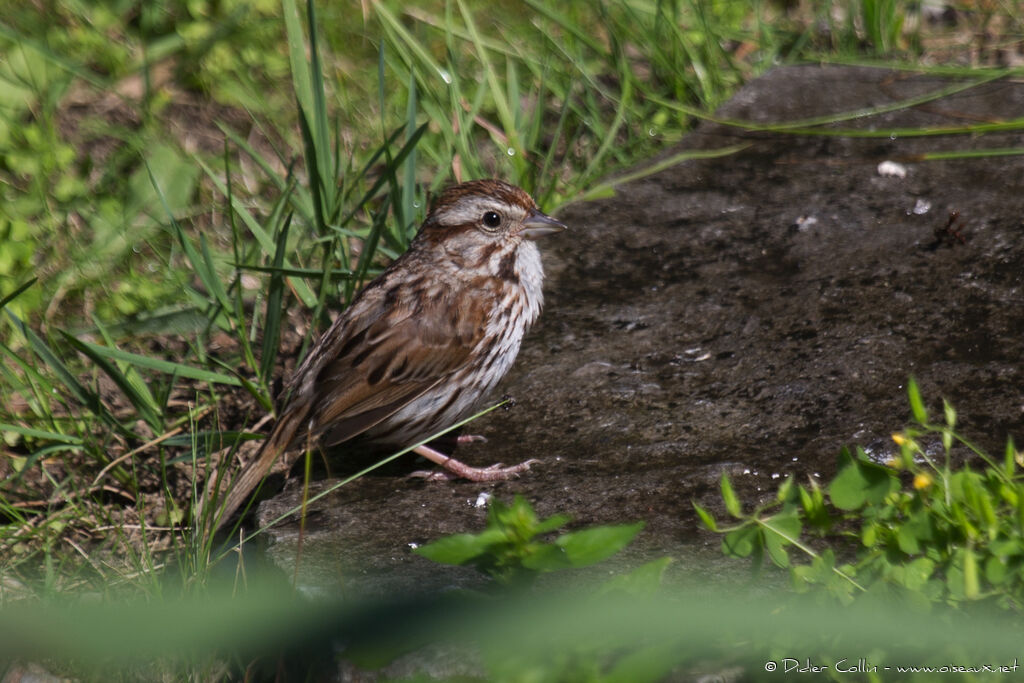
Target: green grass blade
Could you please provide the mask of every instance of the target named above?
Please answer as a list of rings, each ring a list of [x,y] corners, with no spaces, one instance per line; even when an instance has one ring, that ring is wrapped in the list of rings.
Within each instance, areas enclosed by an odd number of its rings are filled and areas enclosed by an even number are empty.
[[[167,374],[175,374],[179,376],[217,384],[232,386],[241,386],[240,379],[231,376],[182,364],[141,355],[114,348],[105,347],[82,340],[75,340],[80,344],[96,354],[113,360],[124,361],[140,367]]]
[[[163,409],[153,395],[147,382],[143,379],[132,365],[125,363],[123,368],[117,368],[123,375],[126,382],[130,384],[133,392],[138,395],[139,402],[143,405],[155,416],[163,415]],[[115,342],[107,330],[99,320],[94,318],[94,323],[103,337],[104,341],[108,347],[116,347]],[[158,423],[154,423],[147,419],[146,420],[155,431],[160,431],[163,427],[162,420],[158,419]]]
[[[733,146],[708,150],[685,150],[649,166],[599,184],[584,192],[582,199],[587,200],[610,196],[618,186],[650,175],[688,160],[714,158],[737,153],[750,146],[748,144],[742,144]]]
[[[112,363],[108,361],[106,357],[95,350],[100,346],[86,344],[65,331],[61,330],[61,334],[69,344],[81,352],[96,364],[115,384],[124,394],[135,408],[141,418],[155,431],[159,432],[163,428],[158,407],[152,401],[152,396],[144,394],[138,390],[130,380]]]
[[[306,268],[286,267],[276,268],[271,265],[268,266],[256,265],[235,264],[239,268],[246,271],[265,273],[273,275],[279,273],[287,277],[301,277],[315,280],[321,278],[324,274],[323,270],[314,268]],[[355,279],[355,273],[351,271],[333,270],[332,276],[338,278]]]
[[[50,349],[49,345],[22,322],[13,312],[5,308],[6,313],[29,343],[33,351],[57,376],[60,381],[80,404],[87,407],[95,414],[110,423],[117,423],[103,405],[98,395],[84,387],[54,352]]]
[[[200,243],[201,255],[203,266],[203,271],[207,276],[209,281],[204,283],[210,290],[221,307],[228,311],[232,310],[231,303],[228,297],[222,281],[217,273],[205,234],[200,232]]]
[[[395,225],[395,241],[399,248],[404,250],[408,245],[412,230],[415,224],[416,208],[416,174],[417,160],[416,147],[412,146],[403,164],[402,195],[397,214],[399,218]],[[406,114],[406,146],[416,136],[417,132],[416,120],[418,112],[416,82],[414,77],[410,73],[408,87],[408,98]]]
[[[363,281],[370,264],[376,251],[380,236],[384,229],[386,222],[387,209],[385,205],[376,215],[369,233],[363,243],[363,249],[360,255],[355,274],[354,281],[357,282]]]
[[[276,270],[272,273],[268,285],[267,310],[260,366],[260,377],[264,383],[269,383],[276,363],[280,337],[281,323],[284,313],[283,307],[284,289],[284,276],[280,269],[284,261],[292,215],[288,215],[278,236],[277,247],[274,256],[273,266]]]
[[[282,0],[282,6],[294,92],[300,109],[300,117],[315,111],[311,74],[306,61],[306,47],[301,24],[300,14],[295,0]],[[311,123],[307,119],[307,125]]]
[[[407,157],[411,154],[428,128],[429,123],[425,122],[419,126],[407,140],[399,151],[390,162],[389,167],[393,168],[402,164]],[[343,224],[352,218],[356,212],[363,209],[379,191],[389,179],[386,173],[381,173],[368,191],[366,191],[354,208],[350,212],[342,223]],[[389,140],[396,139],[403,129],[399,129]],[[380,153],[384,154],[383,147]]]
[[[321,190],[324,196],[324,210],[327,216],[335,217],[337,201],[336,193],[337,183],[333,182],[337,175],[337,167],[333,162],[336,157],[328,152],[331,148],[331,137],[329,131],[329,119],[326,106],[325,89],[317,35],[317,25],[314,0],[307,0],[307,21],[309,29],[309,58],[308,69],[311,75],[311,90],[313,98],[313,105],[311,126],[314,132],[314,142],[318,152],[319,176],[322,183]]]
[[[0,309],[2,309],[10,302],[17,298],[22,293],[31,287],[38,281],[38,277],[33,277],[8,294],[0,298]]]
[[[276,244],[274,239],[271,235],[255,218],[241,200],[233,196],[225,184],[210,167],[200,159],[196,158],[197,163],[204,169],[208,177],[214,184],[218,191],[227,197],[231,197],[230,202],[231,210],[240,217],[266,254],[274,254],[276,250]],[[294,277],[288,280],[290,285],[305,307],[312,308],[316,303],[316,296],[306,282],[299,277]],[[309,214],[309,222],[312,223],[312,214]]]
[[[24,436],[52,441],[56,441],[75,446],[80,446],[84,443],[83,439],[79,437],[46,430],[35,429],[7,423],[0,423],[0,431],[5,432],[12,432]]]
[[[399,54],[409,67],[413,69],[413,62],[409,57],[410,53],[431,71],[439,76],[444,85],[450,84],[452,79],[451,74],[437,63],[422,44],[414,38],[400,21],[385,7],[384,3],[375,3],[373,7],[376,15],[382,20],[383,27],[390,35],[391,42],[405,46],[409,50],[398,50]],[[420,84],[427,87],[443,87],[436,82],[427,82]]]
[[[699,119],[752,131],[807,133],[805,129],[882,114],[914,107],[951,96],[1005,77],[1010,74],[1011,70],[1001,70],[978,76],[966,82],[955,83],[921,95],[886,104],[827,115],[770,124],[763,124],[747,121],[717,117],[697,108],[679,102],[665,99],[653,93],[647,95],[648,99],[658,104],[684,113]],[[1006,124],[987,124],[1001,126]]]
[[[511,105],[489,58],[487,49],[482,43],[481,38],[468,8],[463,0],[457,0],[460,11],[476,50],[476,54],[484,70],[484,76],[507,140],[507,146],[513,151],[512,160],[517,167],[522,167],[524,150],[521,143]]]

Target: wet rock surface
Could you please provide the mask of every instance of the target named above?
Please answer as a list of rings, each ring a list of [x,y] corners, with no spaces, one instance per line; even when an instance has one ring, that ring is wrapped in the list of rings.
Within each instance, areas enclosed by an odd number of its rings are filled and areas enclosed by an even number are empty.
[[[644,520],[648,527],[618,562],[626,567],[667,554],[677,557],[670,580],[684,582],[720,570],[719,539],[700,529],[691,505],[694,499],[718,511],[718,477],[727,470],[746,502],[771,494],[785,475],[828,478],[842,445],[860,444],[880,460],[895,450],[888,436],[908,419],[904,381],[913,373],[932,408],[945,396],[959,409],[963,434],[999,453],[1009,433],[1024,439],[1024,158],[1017,156],[928,161],[921,156],[933,152],[1024,146],[1021,134],[908,137],[900,129],[970,125],[1015,118],[1024,110],[1024,84],[1002,80],[978,85],[911,107],[835,123],[829,127],[883,132],[883,137],[839,137],[746,130],[706,121],[681,146],[699,150],[746,144],[739,154],[679,164],[618,188],[615,198],[573,204],[557,214],[572,229],[543,243],[547,272],[545,312],[501,389],[517,399],[514,408],[493,412],[470,426],[489,442],[462,447],[457,455],[471,464],[512,463],[536,456],[544,462],[517,480],[484,485],[467,482],[427,483],[402,476],[423,463],[411,462],[363,477],[311,505],[303,549],[302,584],[367,596],[474,583],[472,571],[438,566],[411,553],[409,545],[483,527],[486,510],[473,504],[483,490],[505,500],[522,493],[543,514],[568,513],[578,526]],[[745,87],[717,113],[719,117],[771,124],[883,106],[957,86],[949,79],[861,67],[781,67]],[[291,574],[298,526],[287,521],[268,533],[267,552]],[[261,507],[259,517],[264,524],[297,503],[299,487],[296,481]],[[884,160],[901,164],[891,176],[878,172]],[[945,230],[952,211],[960,212],[954,229]]]

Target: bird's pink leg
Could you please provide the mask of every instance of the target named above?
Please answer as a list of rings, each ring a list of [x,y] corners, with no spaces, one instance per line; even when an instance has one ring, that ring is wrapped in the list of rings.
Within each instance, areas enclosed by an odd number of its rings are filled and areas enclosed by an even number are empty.
[[[418,471],[411,474],[412,477],[419,477],[432,481],[446,480],[456,478],[462,478],[477,482],[499,481],[508,479],[518,475],[540,461],[535,459],[531,459],[517,465],[509,467],[504,467],[499,463],[483,468],[472,467],[425,445],[421,445],[413,450],[418,454],[443,467],[447,471]]]

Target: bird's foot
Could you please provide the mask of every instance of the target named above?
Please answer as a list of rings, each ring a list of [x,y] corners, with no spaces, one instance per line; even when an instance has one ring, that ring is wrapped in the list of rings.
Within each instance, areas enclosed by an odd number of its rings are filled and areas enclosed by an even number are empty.
[[[476,482],[485,482],[506,480],[516,476],[529,469],[532,465],[541,462],[536,459],[531,459],[514,466],[506,467],[499,463],[483,468],[473,467],[433,449],[426,446],[421,446],[413,450],[418,454],[441,466],[445,470],[437,471],[419,471],[412,473],[411,477],[423,478],[428,481],[442,481],[461,478]]]

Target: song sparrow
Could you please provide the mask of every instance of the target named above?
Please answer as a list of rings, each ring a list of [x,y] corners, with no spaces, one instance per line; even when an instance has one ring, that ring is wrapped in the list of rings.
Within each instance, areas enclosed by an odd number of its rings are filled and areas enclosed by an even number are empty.
[[[447,189],[437,199],[408,250],[362,290],[315,345],[287,383],[290,394],[275,426],[257,454],[231,485],[219,519],[226,522],[283,455],[285,469],[298,457],[294,451],[313,439],[327,447],[360,436],[376,443],[407,447],[470,416],[479,406],[479,401],[510,369],[525,333],[539,315],[542,304],[542,265],[534,239],[563,230],[566,225],[540,212],[533,199],[521,189],[494,179],[466,182]],[[510,467],[473,468],[424,445],[415,451],[459,476],[476,481],[501,480],[526,470],[534,460]]]

